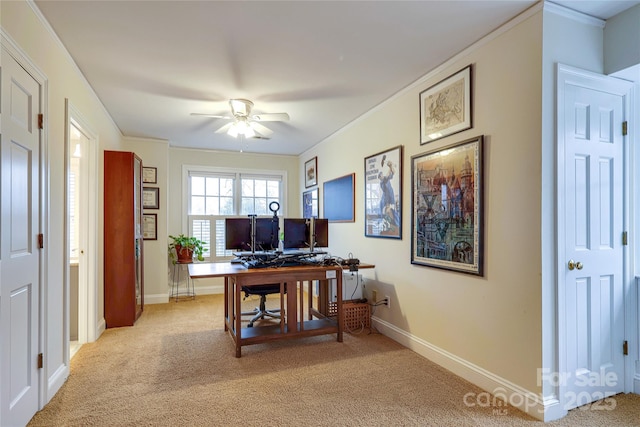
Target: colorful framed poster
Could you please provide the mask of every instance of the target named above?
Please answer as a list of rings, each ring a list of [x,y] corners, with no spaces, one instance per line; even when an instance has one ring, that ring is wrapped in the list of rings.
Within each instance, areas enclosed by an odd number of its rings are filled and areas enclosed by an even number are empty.
[[[482,155],[483,135],[472,139],[412,157],[412,250],[411,263],[483,276],[483,159]]]

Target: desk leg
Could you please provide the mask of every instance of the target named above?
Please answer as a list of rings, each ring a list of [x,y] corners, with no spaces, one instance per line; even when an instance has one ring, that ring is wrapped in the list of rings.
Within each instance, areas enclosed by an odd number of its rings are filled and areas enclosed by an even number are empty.
[[[241,332],[242,328],[241,303],[241,286],[239,285],[237,280],[235,280],[234,287],[235,305],[234,309],[235,319],[235,335],[234,333],[236,348],[236,357],[239,358],[241,357],[241,351],[242,339]]]
[[[224,330],[228,332],[229,312],[229,277],[225,275],[224,280]]]
[[[344,318],[344,314],[342,306],[343,301],[342,288],[343,290],[342,283],[342,271],[337,271],[336,277],[337,287],[337,307],[338,327],[337,342],[343,342],[343,332]]]
[[[330,283],[328,279],[319,280],[319,285],[318,306],[318,310],[322,315],[327,316],[329,315],[329,295]]]
[[[286,315],[287,329],[287,333],[292,333],[298,331],[297,295],[298,289],[298,283],[294,278],[294,280],[287,282],[287,311]]]
[[[308,303],[308,320],[312,320],[313,316],[312,317],[313,301],[313,296],[314,288],[313,290],[314,285],[312,280],[307,282]]]

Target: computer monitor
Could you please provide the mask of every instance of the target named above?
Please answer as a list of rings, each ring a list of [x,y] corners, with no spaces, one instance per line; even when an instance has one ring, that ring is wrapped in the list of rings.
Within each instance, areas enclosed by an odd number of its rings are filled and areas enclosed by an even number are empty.
[[[225,218],[225,249],[230,250],[247,251],[251,250],[251,224],[249,218]]]
[[[306,219],[302,218],[286,218],[283,220],[284,230],[284,239],[283,243],[284,249],[292,249],[309,248],[309,232]]]
[[[317,219],[317,217],[314,221],[314,225],[315,231],[314,229],[315,239],[315,247],[319,247],[326,248],[329,246],[329,230],[328,232],[329,226],[328,219]]]
[[[255,251],[272,251],[278,249],[279,237],[279,225],[278,217],[273,217],[269,218],[256,218],[256,222]]]

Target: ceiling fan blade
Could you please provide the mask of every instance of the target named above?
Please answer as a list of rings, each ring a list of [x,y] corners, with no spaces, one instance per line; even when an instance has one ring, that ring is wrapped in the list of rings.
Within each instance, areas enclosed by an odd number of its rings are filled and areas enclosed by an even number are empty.
[[[249,122],[249,126],[257,133],[264,137],[267,137],[273,134],[273,131],[272,131],[263,125],[259,123],[255,122],[251,121],[253,122]]]
[[[266,113],[264,114],[257,114],[252,116],[252,120],[257,121],[288,121],[290,116],[286,113]]]
[[[235,123],[231,122],[224,125],[217,130],[214,132],[218,134],[226,133],[231,127],[231,126]]]
[[[203,113],[192,113],[189,115],[196,116],[201,116],[213,118],[228,119],[232,119],[232,117],[228,116],[224,116],[211,114]]]

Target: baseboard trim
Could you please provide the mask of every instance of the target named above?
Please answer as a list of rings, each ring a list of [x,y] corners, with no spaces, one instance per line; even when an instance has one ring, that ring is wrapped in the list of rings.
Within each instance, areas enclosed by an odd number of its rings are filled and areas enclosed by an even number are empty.
[[[210,286],[199,286],[195,288],[195,292],[196,296],[199,295],[224,294],[224,285],[212,285]],[[144,299],[144,303],[145,305],[169,303],[169,299],[170,291],[165,294],[145,294]]]
[[[374,316],[371,323],[379,332],[395,341],[448,370],[537,419],[545,421],[551,421],[565,416],[567,411],[562,411],[559,400],[554,397],[543,399],[540,394],[525,389],[513,383],[438,347],[410,334],[383,320]],[[505,409],[497,406],[496,410]]]
[[[46,402],[44,402],[44,405],[49,402],[58,391],[64,384],[69,375],[70,370],[68,365],[61,364],[52,375],[48,378],[47,383],[47,391]],[[42,407],[38,408],[42,410]]]

